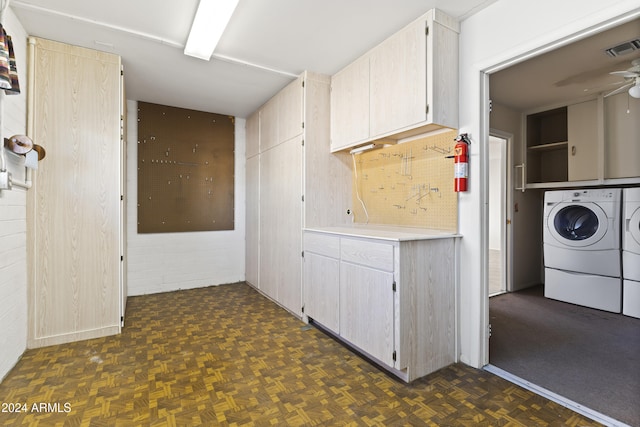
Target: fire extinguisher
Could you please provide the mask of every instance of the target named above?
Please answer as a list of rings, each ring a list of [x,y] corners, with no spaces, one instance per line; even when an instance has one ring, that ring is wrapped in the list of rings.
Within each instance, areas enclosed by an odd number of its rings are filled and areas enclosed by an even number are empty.
[[[456,144],[454,148],[454,192],[462,192],[467,191],[468,169],[468,147],[471,143],[467,134],[462,134],[455,137]]]

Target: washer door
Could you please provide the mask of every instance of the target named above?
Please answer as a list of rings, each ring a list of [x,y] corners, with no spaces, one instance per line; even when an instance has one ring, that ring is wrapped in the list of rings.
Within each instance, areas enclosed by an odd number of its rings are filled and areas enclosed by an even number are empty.
[[[628,224],[628,230],[630,234],[639,246],[640,244],[640,208],[638,208],[632,214]]]
[[[548,218],[547,226],[551,234],[559,243],[573,247],[588,247],[598,242],[607,233],[608,223],[605,212],[597,204],[576,202],[574,203],[560,203],[553,207]]]

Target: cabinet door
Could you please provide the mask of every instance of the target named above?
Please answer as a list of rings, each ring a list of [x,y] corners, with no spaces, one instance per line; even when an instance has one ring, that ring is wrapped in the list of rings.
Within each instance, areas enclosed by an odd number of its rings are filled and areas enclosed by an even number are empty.
[[[393,132],[400,129],[426,120],[426,45],[425,22],[420,20],[402,30],[383,42],[371,52],[370,65],[371,98],[370,119],[370,133],[372,137]]]
[[[261,153],[260,176],[260,290],[297,315],[301,315],[302,299],[302,283],[301,279],[302,261],[301,255],[302,249],[302,152],[301,138],[295,138]]]
[[[254,156],[258,154],[260,149],[259,144],[259,136],[260,128],[259,130],[260,111],[258,110],[249,117],[246,121],[246,154],[245,156],[247,159]]]
[[[279,141],[278,128],[278,111],[277,98],[274,97],[265,104],[260,111],[259,131],[260,139],[260,152],[264,152],[277,145]]]
[[[382,362],[390,366],[394,366],[393,354],[394,350],[394,310],[393,273],[386,272],[341,261],[340,268],[340,334],[343,338]]]
[[[286,87],[276,96],[278,107],[278,136],[279,142],[283,142],[301,134],[303,130],[303,78],[300,77]]]
[[[339,287],[340,273],[339,260],[310,252],[305,251],[304,268],[304,312],[308,316],[334,332],[339,334]]]
[[[598,178],[598,110],[597,99],[576,104],[570,105],[567,108],[568,161],[568,177],[569,181],[589,180]]]
[[[259,200],[260,158],[258,154],[246,160],[246,249],[245,254],[246,276],[246,281],[259,289],[259,225],[260,221]]]
[[[363,56],[333,76],[331,82],[331,150],[336,151],[356,144],[365,140],[369,137],[369,56]]]
[[[604,104],[605,116],[605,178],[629,178],[640,177],[640,134],[640,99],[630,97],[626,92],[605,98]]]

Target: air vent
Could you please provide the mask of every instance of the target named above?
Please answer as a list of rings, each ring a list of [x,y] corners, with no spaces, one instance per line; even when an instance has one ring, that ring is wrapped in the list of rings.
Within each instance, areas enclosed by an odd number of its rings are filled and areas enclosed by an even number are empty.
[[[640,49],[640,39],[633,39],[635,40],[628,41],[612,47],[604,50],[606,54],[611,57],[616,57],[624,55]]]

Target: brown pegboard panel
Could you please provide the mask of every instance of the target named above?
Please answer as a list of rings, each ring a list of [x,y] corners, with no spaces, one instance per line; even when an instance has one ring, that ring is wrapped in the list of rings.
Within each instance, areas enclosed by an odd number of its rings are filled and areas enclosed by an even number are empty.
[[[229,230],[234,229],[234,117],[143,102],[138,102],[138,233],[151,233]]]
[[[457,232],[457,194],[453,191],[454,161],[445,157],[451,156],[457,132],[452,130],[421,137],[404,143],[353,155],[353,201],[355,222],[375,224],[396,225],[452,231]]]

